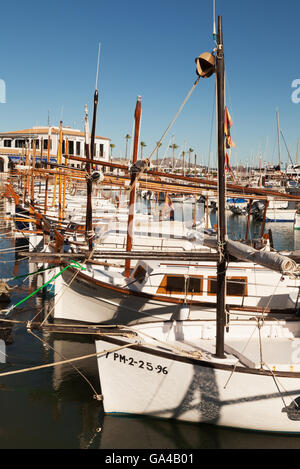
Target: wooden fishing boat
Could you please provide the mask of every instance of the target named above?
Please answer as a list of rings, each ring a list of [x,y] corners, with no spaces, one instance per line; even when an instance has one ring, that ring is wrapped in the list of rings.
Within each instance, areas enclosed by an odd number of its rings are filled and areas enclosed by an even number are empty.
[[[232,321],[227,326],[225,334],[225,355],[223,359],[215,356],[216,341],[214,321],[173,321],[139,325],[132,328],[114,329],[114,336],[106,336],[96,341],[96,346],[104,409],[106,413],[112,413],[141,415],[200,423],[207,423],[227,427],[234,427],[248,430],[299,433],[300,429],[299,419],[300,381],[299,355],[300,337],[299,321],[266,321],[259,325],[252,321],[238,322]]]
[[[96,341],[100,382],[103,396],[103,405],[105,413],[139,414],[198,423],[202,422],[257,431],[269,431],[287,433],[299,433],[300,377],[299,353],[300,347],[300,323],[296,317],[266,317],[264,311],[256,317],[236,320],[226,314],[228,299],[226,292],[228,250],[236,249],[228,241],[226,235],[225,205],[224,92],[224,55],[222,25],[223,18],[219,17],[215,60],[209,55],[211,66],[204,54],[196,60],[198,75],[207,77],[216,72],[217,82],[218,136],[218,180],[219,184],[218,213],[218,245],[216,318],[195,320],[179,317],[164,321],[117,327]]]

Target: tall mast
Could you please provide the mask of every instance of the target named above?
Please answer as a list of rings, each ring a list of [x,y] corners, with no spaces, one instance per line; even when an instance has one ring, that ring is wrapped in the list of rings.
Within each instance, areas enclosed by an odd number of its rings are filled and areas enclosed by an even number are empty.
[[[61,169],[59,168],[59,216],[59,228],[61,227],[62,215],[62,182]],[[62,125],[63,125],[62,121],[60,121],[60,125],[59,142],[59,154],[58,163],[61,167],[62,163],[62,159],[63,143],[63,134]]]
[[[129,210],[127,232],[127,236],[126,251],[131,252],[132,248],[133,227],[134,217],[135,202],[136,186],[135,182],[137,174],[134,170],[131,174],[131,186],[129,202]],[[136,105],[135,114],[135,125],[134,142],[133,153],[132,166],[137,162],[138,149],[139,133],[140,128],[141,108],[141,98],[142,97],[138,96]],[[130,272],[130,259],[125,259],[125,276],[129,278]]]
[[[88,240],[88,245],[90,252],[92,249],[92,235],[91,237],[92,229],[92,192],[91,169],[91,164],[87,162],[86,166],[87,178],[87,195],[86,218],[86,236]],[[87,105],[85,105],[85,115],[84,119],[85,125],[84,124],[85,134],[85,153],[86,159],[90,159],[90,134],[89,129],[88,112]]]
[[[277,120],[277,129],[278,145],[278,151],[279,165],[280,171],[281,169],[281,159],[280,142],[280,133],[279,118],[279,114],[278,110],[276,110]]]
[[[49,169],[50,169],[50,156],[51,138],[51,128],[49,125],[48,130],[48,137],[47,156],[47,163],[46,168]],[[48,172],[46,176],[45,189],[45,193],[44,210],[44,214],[48,213],[47,212],[48,198],[48,185],[49,175]],[[49,118],[48,120],[48,124],[50,122]]]
[[[216,341],[216,358],[224,358],[224,341],[225,319],[226,282],[226,228],[225,205],[225,146],[224,137],[225,133],[224,124],[225,113],[224,80],[224,51],[223,44],[222,17],[218,16],[217,52],[216,69],[217,89],[218,137],[218,242],[219,258],[217,264],[217,318]]]
[[[92,185],[91,172],[92,168],[90,163],[86,163],[87,179],[87,197],[86,220],[86,235],[88,242],[89,251],[92,251],[93,245],[93,239],[92,232],[93,234],[92,217]],[[99,72],[100,50],[100,45],[99,43],[98,56],[97,69],[96,78],[96,82],[94,96],[94,101],[93,116],[91,137],[90,148],[90,159],[93,160],[94,159],[95,141],[96,123],[98,102],[98,76]],[[89,158],[89,133],[87,111],[86,107],[85,128],[86,140],[85,144],[86,150],[86,158]]]
[[[30,202],[31,206],[34,206],[34,173],[36,158],[36,146],[35,135],[33,138],[33,151],[32,160],[31,179],[31,191]]]

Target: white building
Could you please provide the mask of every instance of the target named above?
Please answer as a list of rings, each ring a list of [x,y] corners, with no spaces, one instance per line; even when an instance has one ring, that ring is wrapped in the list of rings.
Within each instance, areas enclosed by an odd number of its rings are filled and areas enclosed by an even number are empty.
[[[35,139],[36,157],[36,164],[42,161],[46,162],[48,155],[48,137],[50,132],[50,162],[56,163],[59,149],[59,144],[60,128],[52,126],[50,127],[35,127],[28,129],[9,132],[4,132],[0,133],[0,171],[6,171],[8,166],[8,162],[21,163],[25,154],[33,155],[33,142]],[[63,158],[66,153],[66,142],[68,139],[68,155],[71,156],[85,157],[85,134],[79,130],[68,127],[62,127],[63,139],[62,148]],[[94,158],[101,160],[108,161],[110,153],[110,139],[105,137],[96,136],[95,141]],[[76,167],[81,167],[81,162],[69,159],[69,165]]]

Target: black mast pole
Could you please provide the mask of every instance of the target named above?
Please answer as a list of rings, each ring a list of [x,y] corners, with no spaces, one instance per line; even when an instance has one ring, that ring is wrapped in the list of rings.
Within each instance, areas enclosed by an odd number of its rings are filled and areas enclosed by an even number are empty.
[[[92,168],[90,163],[86,163],[87,179],[87,197],[86,220],[86,235],[88,242],[88,246],[90,252],[93,248],[93,231],[92,208],[92,181],[91,176]],[[90,148],[90,159],[93,160],[94,158],[96,123],[98,103],[98,85],[97,87],[99,65],[100,51],[100,45],[99,43],[98,60],[97,68],[96,85],[94,95],[94,99],[93,116],[91,137]],[[89,149],[86,141],[86,154]],[[89,157],[87,154],[87,158]]]
[[[225,117],[224,76],[224,55],[222,25],[222,17],[218,16],[217,52],[216,71],[217,79],[217,101],[218,123],[218,211],[218,241],[219,249],[218,251],[219,257],[217,265],[217,317],[216,340],[216,358],[224,358],[224,341],[225,319],[226,280],[226,228],[225,205],[225,144],[224,121]]]

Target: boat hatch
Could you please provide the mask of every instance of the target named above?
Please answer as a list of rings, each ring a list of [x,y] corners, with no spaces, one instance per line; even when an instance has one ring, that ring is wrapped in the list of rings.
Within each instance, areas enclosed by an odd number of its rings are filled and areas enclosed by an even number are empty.
[[[145,284],[146,283],[149,276],[153,271],[155,269],[150,264],[144,261],[138,261],[130,276],[128,284],[129,284],[130,288],[140,290]]]

